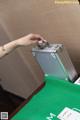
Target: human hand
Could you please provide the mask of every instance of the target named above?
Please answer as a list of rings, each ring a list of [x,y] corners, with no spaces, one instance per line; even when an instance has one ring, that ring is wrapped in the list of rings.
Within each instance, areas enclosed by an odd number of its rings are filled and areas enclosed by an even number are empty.
[[[38,34],[32,34],[32,33],[28,35],[17,40],[17,44],[20,46],[25,46],[36,43],[40,41],[45,41],[43,37]]]

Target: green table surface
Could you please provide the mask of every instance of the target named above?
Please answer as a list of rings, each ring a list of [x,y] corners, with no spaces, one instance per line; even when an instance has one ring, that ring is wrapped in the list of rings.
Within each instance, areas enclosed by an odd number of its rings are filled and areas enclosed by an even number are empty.
[[[12,120],[48,120],[47,117],[51,115],[49,114],[52,113],[56,115],[54,118],[50,118],[50,120],[60,120],[57,117],[60,112],[66,107],[68,107],[72,109],[75,108],[80,109],[80,86],[78,85],[76,85],[67,81],[63,80],[61,80],[52,76],[48,76],[44,78],[45,84],[45,86],[35,95],[34,95],[30,101],[22,107],[22,109],[14,115],[11,119]]]

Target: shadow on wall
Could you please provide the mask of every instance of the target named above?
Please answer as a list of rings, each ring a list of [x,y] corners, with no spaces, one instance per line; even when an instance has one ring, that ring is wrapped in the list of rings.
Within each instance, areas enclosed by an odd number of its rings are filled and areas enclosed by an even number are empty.
[[[37,81],[34,76],[28,67],[25,63],[21,56],[17,50],[16,50],[10,54],[2,59],[0,59],[0,78],[2,79],[1,83],[4,88],[8,91],[13,93],[19,96],[26,98],[42,83],[42,80],[37,79]],[[3,28],[4,26],[2,28],[2,24],[0,27],[0,45],[2,45],[12,40],[11,39],[11,37],[10,39],[7,33],[6,31],[5,33],[5,28]]]

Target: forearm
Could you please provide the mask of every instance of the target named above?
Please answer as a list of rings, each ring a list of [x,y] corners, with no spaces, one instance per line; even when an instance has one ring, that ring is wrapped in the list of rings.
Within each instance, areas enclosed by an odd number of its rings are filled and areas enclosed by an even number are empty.
[[[17,40],[10,42],[0,47],[0,58],[1,58],[8,54],[18,47]]]
[[[0,47],[0,58],[1,58],[6,55],[8,54],[16,48],[20,46],[25,46],[36,43],[37,42],[41,40],[42,41],[44,41],[43,37],[39,36],[41,35],[35,34],[30,34],[28,35],[13,41],[4,45]]]

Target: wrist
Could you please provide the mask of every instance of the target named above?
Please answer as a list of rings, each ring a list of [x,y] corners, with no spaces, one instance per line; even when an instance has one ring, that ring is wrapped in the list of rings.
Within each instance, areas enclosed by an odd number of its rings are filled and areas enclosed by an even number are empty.
[[[19,40],[20,39],[18,39],[14,41],[15,47],[17,47],[21,46]]]
[[[30,44],[30,39],[29,41],[26,37],[26,39],[21,38],[19,39],[18,39],[15,41],[17,46],[20,46],[18,47],[22,46],[26,46]]]

